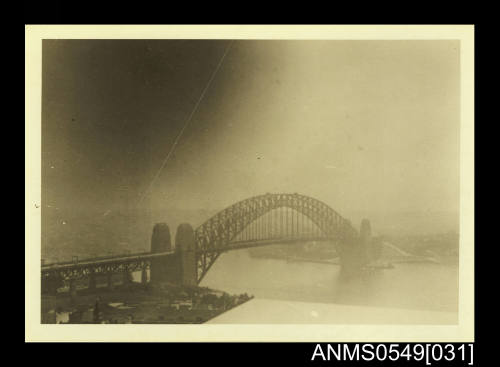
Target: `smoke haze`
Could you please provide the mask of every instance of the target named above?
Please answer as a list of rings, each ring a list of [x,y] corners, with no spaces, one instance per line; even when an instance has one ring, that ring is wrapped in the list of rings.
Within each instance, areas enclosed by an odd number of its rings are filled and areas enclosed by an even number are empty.
[[[393,217],[400,213],[441,213],[451,229],[458,230],[459,186],[459,41],[234,41],[224,61],[170,159],[142,203],[138,200],[146,191],[214,71],[230,41],[166,40],[43,40],[42,131],[42,205],[64,209],[108,211],[186,209],[216,211],[248,197],[268,192],[297,192],[323,201],[354,222],[364,216]]]

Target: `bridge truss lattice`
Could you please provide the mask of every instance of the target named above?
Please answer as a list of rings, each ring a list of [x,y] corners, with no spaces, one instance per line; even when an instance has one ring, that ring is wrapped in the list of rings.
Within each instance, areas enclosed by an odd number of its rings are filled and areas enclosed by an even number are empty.
[[[199,283],[219,256],[226,251],[239,248],[252,247],[259,242],[272,240],[321,239],[330,239],[336,241],[341,241],[358,236],[357,231],[352,227],[351,223],[326,204],[314,198],[297,194],[266,194],[249,198],[236,203],[221,211],[205,222],[195,230],[195,236],[197,255],[197,273]]]

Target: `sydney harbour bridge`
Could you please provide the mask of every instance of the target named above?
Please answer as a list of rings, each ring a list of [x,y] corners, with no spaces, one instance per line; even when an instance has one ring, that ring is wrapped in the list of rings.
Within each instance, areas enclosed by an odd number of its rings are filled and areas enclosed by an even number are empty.
[[[298,194],[264,194],[240,201],[219,212],[195,229],[187,223],[178,226],[175,237],[175,247],[172,247],[170,229],[166,223],[159,223],[154,226],[151,241],[151,251],[147,253],[137,253],[118,256],[97,258],[46,265],[41,264],[42,293],[54,293],[63,282],[69,283],[70,290],[75,289],[75,280],[88,279],[89,288],[95,288],[97,277],[107,277],[110,286],[113,274],[122,274],[125,282],[130,281],[132,272],[140,271],[142,275],[142,282],[168,282],[181,285],[192,286],[199,284],[220,255],[228,251],[267,245],[316,241],[326,241],[334,247],[340,260],[341,275],[348,277],[358,274],[370,260],[371,233],[370,222],[366,219],[362,221],[360,231],[356,230],[348,220],[344,218],[328,205],[314,198]]]

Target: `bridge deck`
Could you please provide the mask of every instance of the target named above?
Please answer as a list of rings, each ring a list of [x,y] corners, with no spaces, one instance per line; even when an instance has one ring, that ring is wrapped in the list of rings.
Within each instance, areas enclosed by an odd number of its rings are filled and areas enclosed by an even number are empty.
[[[97,258],[87,259],[82,261],[76,262],[55,263],[53,264],[43,265],[41,269],[44,270],[48,270],[69,268],[81,266],[82,267],[101,264],[121,262],[134,261],[141,260],[145,260],[157,257],[172,255],[175,251],[167,251],[169,252],[153,253],[141,253],[137,254],[123,255],[115,257],[103,258]]]
[[[174,250],[170,251],[157,253],[140,253],[121,255],[113,257],[102,257],[86,259],[76,262],[69,262],[48,264],[41,267],[42,272],[47,271],[74,269],[110,264],[123,263],[128,263],[138,261],[142,261],[174,254]],[[219,252],[219,253],[228,251],[276,244],[293,243],[297,243],[305,241],[314,241],[318,242],[331,241],[333,238],[322,237],[277,238],[264,240],[242,241],[235,241],[222,248],[207,249],[203,251],[198,251],[198,253]]]

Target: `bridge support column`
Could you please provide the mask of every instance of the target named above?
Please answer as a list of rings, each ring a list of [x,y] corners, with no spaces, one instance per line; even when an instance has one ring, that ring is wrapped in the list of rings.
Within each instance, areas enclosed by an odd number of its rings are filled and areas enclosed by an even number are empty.
[[[154,226],[151,241],[151,253],[159,253],[169,251],[171,251],[171,237],[169,228],[166,223],[158,223]],[[150,281],[153,283],[158,283],[166,281],[167,275],[167,269],[168,265],[166,256],[160,258],[152,259],[150,269]]]
[[[94,291],[96,290],[96,275],[92,273],[89,277],[89,290]]]
[[[69,282],[69,293],[71,298],[74,299],[77,295],[76,280],[74,279],[70,279]]]
[[[112,273],[108,273],[107,276],[107,287],[109,290],[113,290],[113,279],[112,275],[113,275]]]
[[[125,270],[122,275],[122,283],[125,285],[127,285],[133,282],[133,278],[132,274],[129,270]]]
[[[197,286],[197,265],[194,230],[190,224],[185,223],[178,226],[175,241],[175,247],[178,254],[178,258],[180,262],[180,283],[185,286]]]
[[[141,272],[141,283],[143,284],[147,284],[148,280],[147,269],[144,267]]]

